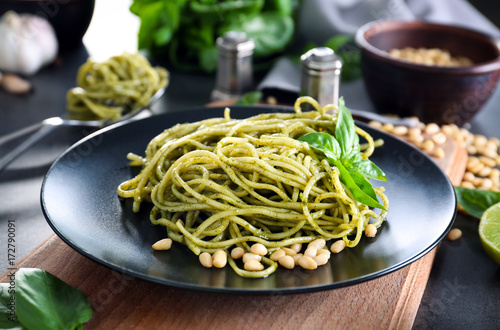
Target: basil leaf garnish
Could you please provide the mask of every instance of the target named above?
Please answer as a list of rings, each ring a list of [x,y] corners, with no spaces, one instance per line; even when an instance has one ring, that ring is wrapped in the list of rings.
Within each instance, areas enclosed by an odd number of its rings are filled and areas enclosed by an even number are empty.
[[[386,210],[383,205],[379,203],[376,193],[372,185],[366,178],[370,178],[380,180],[387,181],[385,174],[380,168],[368,159],[362,159],[360,150],[359,137],[356,132],[354,120],[351,114],[345,105],[343,98],[340,98],[335,133],[335,137],[329,134],[320,132],[309,133],[299,138],[299,141],[307,142],[310,147],[324,154],[328,161],[339,169],[340,173],[340,178],[344,185],[349,189],[356,200],[369,206],[379,208]]]
[[[0,294],[0,315],[11,323],[9,328],[45,329],[49,330],[58,329],[75,329],[82,328],[82,324],[90,320],[92,313],[92,309],[85,295],[79,290],[73,287],[51,274],[40,269],[26,268],[21,268],[13,274],[15,286],[9,289],[9,284],[2,284]],[[15,322],[5,317],[4,313],[10,311],[9,301],[15,301]],[[10,313],[7,317],[11,317]]]
[[[359,173],[354,171],[349,171],[344,167],[340,161],[335,161],[334,165],[339,169],[340,173],[340,178],[343,183],[349,189],[356,200],[360,202],[369,206],[379,208],[385,210],[384,206],[378,202],[377,197],[372,185]]]
[[[371,161],[367,159],[363,159],[365,160],[360,160],[356,161],[352,164],[352,168],[355,169],[366,177],[383,181],[387,181],[387,179],[384,172],[375,164]]]
[[[454,188],[457,198],[458,203],[471,215],[479,219],[480,219],[483,213],[491,206],[495,204],[500,202],[500,192],[488,191],[490,190],[471,189],[455,186]]]

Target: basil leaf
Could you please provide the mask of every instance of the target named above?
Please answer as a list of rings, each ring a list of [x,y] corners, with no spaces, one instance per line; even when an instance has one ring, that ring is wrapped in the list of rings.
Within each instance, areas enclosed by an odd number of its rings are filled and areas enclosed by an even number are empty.
[[[340,97],[338,105],[339,111],[337,117],[337,121],[335,131],[335,137],[340,144],[341,154],[341,159],[344,165],[350,165],[354,160],[357,154],[359,154],[359,138],[355,131],[355,127],[354,120],[351,114],[345,106],[343,97]]]
[[[134,10],[141,19],[141,23],[138,34],[138,45],[139,49],[147,48],[151,48],[155,45],[155,41],[153,36],[155,35],[155,30],[160,23],[163,10],[163,4],[160,2],[152,2],[154,3],[143,4],[142,6],[136,5],[135,7],[133,3],[130,10]]]
[[[325,42],[324,46],[327,47],[331,48],[334,52],[339,52],[340,48],[345,44],[353,41],[353,37],[349,35],[344,35],[340,34],[333,37],[329,39]]]
[[[341,155],[341,148],[337,140],[332,136],[330,134],[318,132],[309,133],[299,138],[299,141],[304,142],[308,142],[309,146],[324,153],[328,158],[332,158],[334,160],[339,160]],[[331,163],[333,161],[329,159]]]
[[[367,159],[362,159],[355,161],[352,165],[352,169],[356,170],[360,173],[369,178],[385,181],[387,181],[387,179],[385,173],[375,164],[371,161]]]
[[[9,283],[0,283],[0,329],[25,329],[17,319],[15,315],[15,309],[16,305],[15,296],[12,294],[15,287],[11,287]]]
[[[21,268],[15,273],[16,283],[16,314],[20,323],[28,329],[45,329],[49,330],[58,329],[74,329],[79,327],[90,319],[92,315],[92,309],[85,296],[81,291],[71,286],[50,273],[39,269],[27,268]]]
[[[235,105],[252,105],[256,104],[261,100],[262,96],[262,92],[258,91],[253,91],[255,92],[250,92],[246,93],[239,98],[236,102]]]
[[[285,16],[275,12],[264,12],[253,16],[248,16],[239,15],[230,17],[233,19],[227,19],[228,23],[221,28],[220,33],[222,35],[226,32],[233,30],[242,31],[246,33],[247,37],[253,40],[255,44],[254,57],[261,57],[269,56],[283,50],[293,38],[294,28],[294,20],[289,16]]]
[[[471,215],[479,219],[480,219],[485,210],[491,206],[495,204],[500,202],[500,192],[488,191],[489,190],[470,189],[456,186],[454,187],[457,198],[458,203]]]
[[[350,173],[342,164],[340,161],[335,161],[335,165],[339,169],[340,173],[340,179],[344,184],[351,192],[356,200],[360,202],[369,206],[386,210],[384,206],[378,202],[376,194],[372,186],[361,174],[354,172]]]

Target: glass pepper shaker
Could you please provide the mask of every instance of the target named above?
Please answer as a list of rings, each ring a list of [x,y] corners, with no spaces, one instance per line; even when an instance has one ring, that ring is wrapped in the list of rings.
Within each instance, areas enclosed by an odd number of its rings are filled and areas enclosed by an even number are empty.
[[[225,100],[237,98],[247,92],[251,90],[253,82],[253,75],[252,58],[255,44],[252,40],[248,38],[244,32],[234,31],[229,31],[216,40],[219,54],[218,57],[218,64],[216,78],[216,85],[211,95],[212,100]]]
[[[301,56],[302,67],[301,80],[301,96],[310,96],[317,100],[322,107],[329,104],[338,105],[340,79],[340,75],[343,63],[339,56],[331,49],[327,47],[319,47],[310,50]]]

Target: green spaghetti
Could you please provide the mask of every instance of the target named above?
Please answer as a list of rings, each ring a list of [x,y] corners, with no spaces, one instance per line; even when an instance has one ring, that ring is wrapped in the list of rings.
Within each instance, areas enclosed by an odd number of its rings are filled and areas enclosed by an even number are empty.
[[[138,212],[143,201],[154,204],[149,217],[152,224],[166,226],[168,238],[187,246],[196,255],[239,247],[250,253],[252,244],[260,243],[266,247],[269,253],[261,258],[265,269],[257,271],[244,270],[239,261],[229,257],[229,265],[240,275],[246,277],[264,277],[275,271],[277,263],[268,256],[278,250],[299,243],[309,243],[320,238],[327,240],[343,240],[348,248],[357,246],[368,223],[379,227],[386,217],[389,204],[383,188],[372,188],[381,201],[382,210],[378,213],[370,206],[358,201],[353,191],[341,176],[341,169],[331,164],[307,143],[299,140],[308,134],[320,132],[334,134],[339,115],[326,112],[333,107],[320,108],[312,98],[298,98],[294,113],[276,113],[262,114],[241,120],[230,118],[230,109],[226,109],[223,117],[175,125],[153,138],[148,145],[144,157],[132,153],[127,156],[133,166],[142,166],[141,172],[135,177],[119,185],[117,192],[120,197],[133,199],[133,211]],[[365,150],[358,153],[359,161],[365,161],[374,151],[374,141],[368,133],[356,126],[355,133],[367,141]],[[317,108],[313,111],[302,112],[300,107],[303,102],[311,103]]]

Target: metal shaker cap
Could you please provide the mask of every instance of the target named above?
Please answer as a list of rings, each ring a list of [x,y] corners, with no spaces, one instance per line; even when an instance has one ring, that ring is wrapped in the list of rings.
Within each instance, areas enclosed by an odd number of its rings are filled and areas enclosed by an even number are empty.
[[[249,39],[244,32],[236,31],[229,31],[221,37],[217,38],[216,42],[218,47],[219,51],[225,51],[237,53],[238,56],[248,56],[252,54],[255,48],[255,44],[253,40]]]
[[[325,47],[319,47],[310,50],[301,56],[301,60],[304,66],[310,69],[319,71],[336,70],[340,70],[342,67],[342,62],[340,58],[335,53],[331,48]]]
[[[300,94],[303,96],[309,96],[317,100],[321,106],[325,106],[331,104],[337,105],[339,97],[339,89],[341,68],[343,63],[339,56],[331,49],[326,47],[319,47],[310,50],[301,56],[302,64],[301,90]]]

